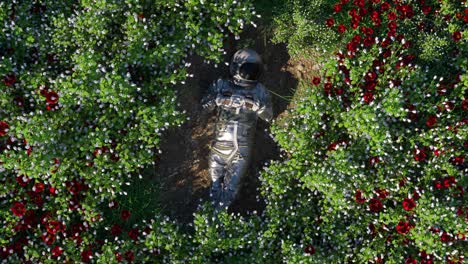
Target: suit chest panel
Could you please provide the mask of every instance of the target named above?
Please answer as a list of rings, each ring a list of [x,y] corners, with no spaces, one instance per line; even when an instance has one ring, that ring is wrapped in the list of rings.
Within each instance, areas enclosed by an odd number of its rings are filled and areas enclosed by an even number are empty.
[[[233,96],[237,96],[244,97],[248,98],[252,100],[258,100],[257,90],[256,88],[250,89],[239,89],[231,87],[228,86],[230,85],[226,85],[220,89],[220,93],[224,95],[229,94]]]

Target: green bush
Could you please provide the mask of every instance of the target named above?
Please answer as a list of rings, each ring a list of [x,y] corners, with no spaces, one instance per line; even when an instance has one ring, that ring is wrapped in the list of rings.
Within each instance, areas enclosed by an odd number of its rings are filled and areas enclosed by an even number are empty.
[[[274,32],[273,41],[277,43],[282,42],[287,44],[289,53],[293,56],[308,56],[311,50],[320,46],[333,47],[337,40],[337,34],[325,26],[322,22],[330,12],[333,1],[329,0],[285,0],[275,6],[274,11],[273,22]]]
[[[275,124],[272,129],[278,143],[291,157],[281,165],[276,164],[267,173],[262,188],[273,191],[291,188],[290,181],[284,182],[285,177],[297,182],[296,188],[319,194],[319,200],[305,208],[276,211],[275,217],[297,226],[306,226],[310,221],[293,219],[291,211],[295,213],[320,209],[315,217],[322,219],[312,232],[288,232],[281,237],[299,237],[301,240],[285,239],[281,243],[291,249],[280,256],[295,263],[314,252],[306,261],[313,263],[462,263],[465,256],[467,221],[467,207],[464,201],[467,182],[467,123],[466,114],[468,109],[467,60],[466,24],[468,17],[466,3],[450,1],[357,1],[337,1],[333,11],[326,13],[320,23],[335,31],[339,38],[333,46],[318,41],[312,45],[337,51],[331,58],[321,58],[324,65],[321,75],[313,78],[312,83],[301,83],[306,93],[296,103],[296,107],[289,113],[286,127]],[[267,211],[283,207],[283,197],[269,198]],[[319,234],[319,238],[312,238],[310,234]]]
[[[48,263],[63,259],[74,262],[87,261],[91,258],[109,261],[109,250],[121,243],[120,250],[134,250],[136,263],[145,259],[145,245],[136,246],[126,237],[124,241],[97,242],[94,233],[112,222],[108,219],[112,214],[103,215],[101,208],[124,193],[122,187],[136,176],[140,170],[154,163],[154,152],[158,149],[161,131],[182,124],[186,116],[176,108],[173,85],[185,81],[188,55],[195,53],[208,60],[219,62],[223,51],[223,41],[230,33],[238,35],[244,24],[249,23],[252,13],[251,5],[243,1],[175,1],[100,0],[96,1],[60,1],[53,4],[46,1],[1,1],[0,6],[0,22],[2,29],[0,36],[0,157],[1,164],[0,207],[0,258],[11,263],[24,261]],[[164,246],[166,260],[181,257],[176,254],[179,250],[170,224],[158,223],[164,231],[156,235],[148,232],[146,240],[156,236]],[[102,249],[107,255],[98,256]],[[133,259],[129,252],[126,260]],[[153,242],[147,241],[148,246],[153,246]],[[106,237],[113,238],[107,231]]]

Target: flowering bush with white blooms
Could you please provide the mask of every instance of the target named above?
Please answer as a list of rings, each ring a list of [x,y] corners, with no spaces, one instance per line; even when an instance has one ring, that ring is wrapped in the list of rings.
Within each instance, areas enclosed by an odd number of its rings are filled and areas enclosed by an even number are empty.
[[[467,41],[468,5],[467,1],[429,0],[340,0],[329,4],[323,24],[339,36],[337,47],[313,43],[334,53],[334,57],[324,60],[322,75],[314,77],[311,83],[305,83],[306,92],[289,115],[286,126],[273,125],[274,137],[291,158],[283,163],[273,163],[263,176],[264,192],[268,198],[267,212],[275,212],[269,221],[278,223],[267,231],[282,234],[276,241],[281,250],[278,255],[293,263],[304,261],[320,263],[461,263],[466,257],[468,222],[468,207],[466,203],[468,131],[468,52]],[[305,198],[296,196],[304,192],[312,201],[304,205]]]
[[[254,14],[251,5],[245,1],[166,0],[162,1],[117,0],[50,1],[13,1],[0,2],[0,245],[0,261],[11,263],[87,262],[99,260],[111,262],[128,261],[141,263],[150,257],[144,253],[161,254],[166,260],[178,257],[177,230],[166,220],[123,231],[125,235],[114,239],[123,230],[117,225],[102,227],[108,220],[101,209],[122,193],[122,186],[141,169],[153,163],[155,150],[157,150],[161,131],[184,122],[185,114],[176,109],[176,100],[172,86],[186,78],[187,56],[196,53],[209,60],[219,62],[224,40],[228,34],[238,35]],[[96,230],[104,229],[111,231],[110,240],[95,241]],[[121,221],[126,221],[132,212],[122,209]]]
[[[292,56],[305,56],[309,54],[311,49],[317,45],[333,45],[337,40],[337,33],[320,21],[329,14],[328,7],[336,1],[334,0],[271,0],[274,4],[273,12],[275,14],[273,18],[274,30],[273,42],[283,42],[287,43],[288,51]]]

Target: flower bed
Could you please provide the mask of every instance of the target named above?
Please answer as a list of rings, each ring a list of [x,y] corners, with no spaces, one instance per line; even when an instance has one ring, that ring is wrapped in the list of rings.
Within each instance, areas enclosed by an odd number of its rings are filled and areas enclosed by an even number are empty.
[[[302,227],[291,231],[283,231],[283,235],[292,237],[282,242],[282,256],[293,262],[304,260],[320,263],[342,262],[371,263],[458,263],[463,261],[467,235],[468,209],[464,201],[466,188],[468,135],[468,109],[467,38],[468,7],[466,1],[440,1],[340,0],[327,3],[323,24],[340,36],[338,47],[317,43],[313,44],[335,54],[324,62],[323,75],[315,77],[311,84],[302,84],[308,87],[307,95],[300,99],[290,116],[287,127],[274,126],[273,131],[278,142],[292,157],[283,164],[275,164],[265,176],[264,191],[282,195],[270,198],[269,207],[281,207],[275,219],[283,225]],[[294,191],[290,192],[285,185],[293,183],[297,185],[291,189],[302,189],[318,193],[322,199],[308,207],[298,207],[283,196],[294,198]],[[315,223],[302,210],[320,210]]]
[[[132,212],[118,206],[122,219],[109,220],[110,214],[104,214],[102,208],[121,195],[126,195],[123,186],[137,176],[140,170],[152,164],[157,150],[161,132],[169,127],[179,125],[184,121],[184,114],[177,110],[172,86],[186,79],[186,58],[193,53],[218,62],[222,53],[223,39],[229,34],[238,34],[245,23],[249,23],[252,13],[250,5],[241,1],[225,1],[221,3],[198,1],[129,1],[66,1],[49,5],[43,1],[1,1],[0,6],[0,23],[2,27],[0,44],[0,259],[9,263],[50,263],[58,261],[78,262],[101,261],[124,261],[141,263],[159,255],[166,260],[178,258],[175,235],[171,222],[155,215],[156,221],[136,227],[123,223],[132,220]]]

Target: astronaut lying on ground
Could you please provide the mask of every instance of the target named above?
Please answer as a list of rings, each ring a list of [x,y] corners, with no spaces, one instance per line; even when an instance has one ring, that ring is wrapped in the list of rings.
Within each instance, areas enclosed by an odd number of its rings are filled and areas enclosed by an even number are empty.
[[[215,139],[212,145],[209,162],[209,170],[212,181],[210,191],[210,196],[216,209],[228,208],[238,193],[242,180],[246,173],[251,159],[257,121],[258,117],[270,123],[273,117],[271,98],[268,91],[258,80],[263,70],[263,66],[260,56],[254,51],[250,49],[243,49],[235,52],[230,65],[231,79],[219,79],[210,86],[206,95],[202,98],[201,103],[204,111],[211,112],[217,107],[217,121],[215,127]]]

